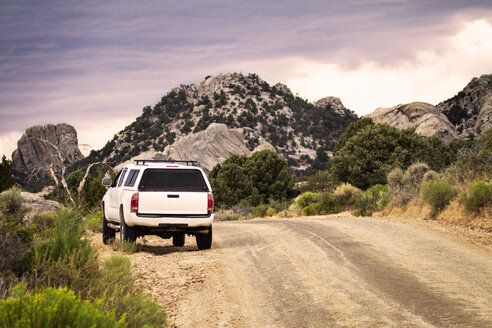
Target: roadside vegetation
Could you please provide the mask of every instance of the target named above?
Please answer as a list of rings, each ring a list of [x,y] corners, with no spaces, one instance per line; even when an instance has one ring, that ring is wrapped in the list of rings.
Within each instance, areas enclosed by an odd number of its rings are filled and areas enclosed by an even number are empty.
[[[87,229],[98,230],[96,220],[100,227],[100,213],[85,215],[89,212],[86,207],[63,207],[55,213],[46,212],[34,215],[29,221],[24,220],[27,210],[18,187],[13,187],[0,193],[0,327],[66,327],[166,327],[166,313],[147,295],[143,293],[132,272],[129,258],[122,255],[115,255],[102,262],[98,260],[98,252],[91,244],[86,233]]]
[[[300,180],[287,174],[278,175],[279,167],[287,168],[285,161],[272,153],[268,154],[271,164],[264,160],[265,166],[245,165],[247,161],[255,163],[249,158],[260,157],[256,153],[250,156],[234,156],[214,168],[210,175],[218,207],[217,218],[221,220],[234,220],[258,217],[289,217],[301,215],[323,215],[348,211],[357,216],[369,216],[376,212],[385,215],[415,217],[440,220],[492,231],[492,128],[485,132],[476,140],[457,140],[448,145],[437,138],[424,138],[415,133],[414,129],[399,130],[386,124],[374,124],[371,119],[364,118],[351,124],[342,135],[326,168]],[[266,184],[270,189],[258,189],[258,176],[268,180]]]

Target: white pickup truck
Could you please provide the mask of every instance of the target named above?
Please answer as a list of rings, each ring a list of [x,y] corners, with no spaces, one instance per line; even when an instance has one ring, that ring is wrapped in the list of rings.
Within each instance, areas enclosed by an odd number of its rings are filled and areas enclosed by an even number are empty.
[[[212,224],[214,217],[214,201],[211,187],[206,175],[200,167],[193,161],[172,161],[136,160],[134,164],[129,164],[124,166],[113,181],[109,178],[103,179],[103,185],[109,187],[102,201],[103,223],[103,241],[105,245],[115,238],[115,232],[120,230],[120,242],[135,242],[137,237],[147,235],[156,235],[163,238],[172,238],[174,246],[183,246],[185,242],[185,235],[195,235],[198,249],[209,249],[212,244]]]

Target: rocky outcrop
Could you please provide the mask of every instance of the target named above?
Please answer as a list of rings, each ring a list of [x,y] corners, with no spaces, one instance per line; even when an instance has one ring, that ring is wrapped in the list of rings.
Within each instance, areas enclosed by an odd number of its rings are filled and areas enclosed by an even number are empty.
[[[34,215],[39,214],[45,212],[54,212],[60,208],[60,203],[52,200],[48,200],[44,198],[42,193],[38,193],[20,192],[23,199],[23,204],[29,209],[25,217],[25,221],[29,222]]]
[[[339,97],[328,96],[330,97],[326,97],[322,98],[315,102],[315,106],[319,108],[327,109],[328,110],[332,110],[338,114],[342,116],[346,116],[346,115],[350,114],[345,107],[341,101]]]
[[[258,146],[252,151],[249,150],[245,137],[246,133],[243,128],[229,129],[225,124],[213,123],[206,130],[202,131],[182,137],[174,143],[166,148],[163,152],[157,152],[153,150],[144,152],[117,166],[116,170],[121,169],[125,164],[133,162],[135,160],[147,159],[166,160],[192,160],[197,161],[199,166],[203,168],[206,173],[210,172],[216,164],[221,163],[229,157],[233,155],[248,155],[254,152],[266,149],[275,151],[275,149],[271,144],[264,140],[260,140]]]
[[[470,137],[478,137],[480,131],[476,128],[488,123],[482,120],[490,117],[487,113],[481,114],[482,109],[487,101],[492,95],[492,74],[488,74],[471,80],[466,87],[455,96],[445,101],[440,103],[436,106],[449,120],[455,127],[458,133],[459,137],[463,138]],[[482,122],[478,123],[479,116]]]
[[[243,129],[230,129],[224,124],[212,123],[206,130],[180,138],[177,142],[165,149],[164,153],[165,159],[176,160],[196,160],[203,169],[208,173],[217,164],[222,162],[232,155],[248,155],[250,151],[247,146],[243,133]]]
[[[475,134],[478,135],[483,132],[490,128],[492,128],[492,96],[490,96],[487,100],[482,107],[478,116],[477,119],[475,127]]]
[[[17,143],[18,148],[12,153],[12,171],[18,182],[23,185],[35,182],[48,176],[49,167],[52,163],[55,172],[59,172],[62,166],[71,164],[83,158],[83,156],[78,147],[77,131],[71,126],[65,123],[61,123],[56,125],[51,124],[29,127]]]
[[[372,113],[366,116],[370,118],[376,123],[387,123],[400,129],[415,128],[417,133],[426,137],[436,136],[445,142],[450,142],[458,137],[454,127],[444,115],[434,106],[426,103],[418,102],[402,104],[389,108],[378,108]]]

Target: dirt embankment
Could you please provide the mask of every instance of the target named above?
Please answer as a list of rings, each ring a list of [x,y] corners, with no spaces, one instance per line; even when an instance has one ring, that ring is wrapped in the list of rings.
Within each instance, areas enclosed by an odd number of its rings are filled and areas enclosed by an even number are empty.
[[[492,257],[491,253],[417,226],[395,221],[367,218],[321,217],[310,218],[259,220],[215,223],[213,249],[198,252],[193,238],[188,238],[185,247],[172,247],[170,241],[152,237],[138,241],[139,249],[131,257],[140,281],[168,311],[171,325],[179,327],[359,327],[390,326],[421,327],[492,327]],[[101,246],[105,254],[112,252],[109,246]]]

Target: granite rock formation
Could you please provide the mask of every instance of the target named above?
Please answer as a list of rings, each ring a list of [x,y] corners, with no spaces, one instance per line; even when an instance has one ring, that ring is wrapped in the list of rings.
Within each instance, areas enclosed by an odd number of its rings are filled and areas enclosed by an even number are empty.
[[[436,106],[449,120],[455,127],[460,138],[474,137],[478,137],[480,132],[484,132],[483,125],[490,124],[490,113],[481,114],[485,104],[492,95],[492,74],[487,75],[483,75],[479,78],[475,77],[468,83],[466,87],[455,96],[445,101],[440,103]],[[480,116],[481,123],[478,122]],[[489,121],[485,121],[488,117]]]
[[[458,136],[453,125],[449,121],[436,107],[430,104],[421,102],[415,102],[407,104],[402,104],[388,108],[378,108],[372,113],[366,116],[372,119],[376,123],[387,123],[400,129],[415,128],[417,133],[426,137],[436,136],[448,143],[457,138]]]
[[[42,126],[35,126],[28,128],[17,143],[18,148],[12,153],[12,171],[18,182],[23,185],[34,183],[47,177],[49,172],[49,168],[52,163],[55,172],[60,172],[62,165],[68,165],[82,159],[83,156],[78,147],[77,131],[71,126],[65,123],[61,123],[56,125],[50,124]]]

